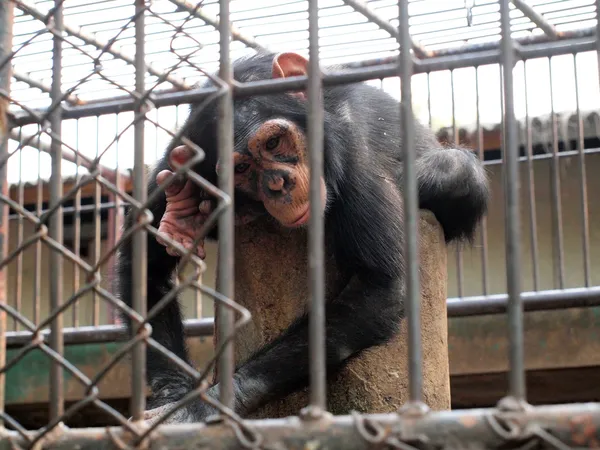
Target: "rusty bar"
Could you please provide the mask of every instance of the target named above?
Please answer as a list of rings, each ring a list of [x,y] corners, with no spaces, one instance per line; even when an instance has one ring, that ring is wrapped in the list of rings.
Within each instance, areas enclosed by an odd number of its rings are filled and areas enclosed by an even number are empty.
[[[512,2],[520,11],[543,31],[549,38],[554,40],[559,38],[560,34],[553,25],[549,23],[546,19],[524,0],[512,0]]]
[[[496,409],[480,409],[445,411],[432,411],[422,418],[402,417],[397,414],[376,414],[362,416],[381,426],[383,435],[392,437],[393,448],[416,448],[414,442],[421,442],[426,436],[426,444],[417,444],[419,448],[447,448],[449,439],[460,441],[461,448],[516,448],[524,445],[528,448],[594,448],[600,438],[600,403],[582,403],[533,407],[528,411],[501,412]],[[372,431],[366,440],[365,431],[361,433],[355,417],[341,414],[324,421],[302,424],[294,417],[266,420],[249,420],[244,422],[248,429],[262,436],[260,448],[294,449],[321,448],[352,450],[364,450],[374,448]],[[251,448],[248,444],[242,446],[239,439],[241,431],[239,426],[235,427],[228,422],[208,425],[200,423],[192,424],[165,425],[155,431],[147,443],[148,450],[156,450],[173,447],[175,442],[179,448],[208,448],[220,450]],[[50,450],[61,450],[83,448],[114,448],[117,441],[121,448],[133,448],[134,435],[121,427],[106,428],[68,429],[44,446]],[[26,447],[26,441],[15,430],[3,434],[0,444],[5,448],[13,446]],[[511,424],[511,434],[505,429],[507,421]]]
[[[222,168],[219,172],[219,188],[228,199],[229,203],[219,217],[218,256],[218,268],[217,290],[224,296],[230,299],[234,299],[234,213],[233,204],[234,194],[233,161],[233,94],[231,89],[233,78],[230,56],[231,31],[230,26],[230,0],[219,0],[219,6],[220,62],[219,77],[227,86],[226,90],[219,100],[219,120],[217,134],[220,164]],[[234,344],[232,340],[226,343],[218,363],[218,370],[220,389],[220,402],[227,407],[233,407]],[[232,310],[223,304],[217,304],[218,322],[218,340],[222,343],[231,336],[234,331],[234,314]]]
[[[530,219],[529,223],[530,227],[531,251],[533,278],[533,287],[536,292],[539,288],[539,272],[538,249],[537,226],[537,214],[535,190],[535,181],[533,161],[534,161],[533,152],[531,121],[529,113],[528,81],[527,76],[527,61],[524,61],[524,91],[525,99],[526,143],[527,173],[528,191],[529,215]]]
[[[9,55],[12,49],[14,4],[10,2],[0,2],[0,61]],[[0,97],[0,159],[4,160],[9,155],[8,144],[8,119],[7,114],[10,103],[8,99]],[[0,262],[8,256],[9,242],[9,208],[6,203],[0,202]],[[7,315],[4,309],[0,309],[0,367],[5,367],[6,357]],[[12,68],[9,63],[0,69],[0,90],[10,93],[10,84]],[[0,304],[6,304],[8,291],[7,287],[8,267],[4,266],[0,271]],[[7,164],[0,168],[0,193],[7,197],[9,192]],[[5,372],[0,372],[0,415],[4,415],[5,385]],[[4,422],[0,417],[0,429],[4,429]]]
[[[50,210],[60,203],[63,195],[62,176],[62,144],[60,140],[62,132],[62,107],[60,104],[52,113],[50,119],[53,136],[51,144],[52,169],[50,181]],[[52,98],[53,104],[59,101],[62,94],[62,57],[63,11],[62,0],[55,0],[53,12],[54,28],[56,33],[53,37]],[[64,391],[63,366],[57,361],[52,359],[50,371],[50,420],[57,420],[64,414]],[[63,294],[63,260],[61,252],[56,249],[52,249],[50,256],[50,309],[53,313],[61,307]],[[63,314],[57,314],[53,319],[51,325],[50,346],[59,355],[63,356],[63,338],[62,334],[63,322]],[[49,234],[60,246],[63,242],[63,214],[62,209],[59,205],[50,218]]]
[[[513,75],[514,61],[514,49],[510,27],[510,21],[509,0],[500,0],[502,39],[501,47],[502,51],[502,75],[504,99],[504,117],[505,139],[503,143],[503,151],[505,162],[506,222],[506,259],[508,306],[509,352],[510,364],[509,387],[511,396],[518,400],[525,400],[526,392],[524,371],[523,310],[520,293],[521,289],[520,230],[519,197],[520,192],[518,158],[517,127],[514,109]]]
[[[343,2],[361,14],[371,22],[375,24],[388,33],[397,40],[399,40],[401,36],[397,28],[396,28],[388,21],[380,16],[365,2],[361,0],[343,0]],[[430,52],[418,43],[414,42],[411,37],[411,47],[416,55],[423,58],[431,55],[431,52]]]
[[[324,223],[321,187],[321,180],[323,176],[323,147],[324,119],[322,81],[319,58],[319,28],[318,24],[319,14],[318,0],[309,0],[308,5],[309,23],[308,27],[309,31],[308,104],[308,134],[310,177],[310,192],[309,255],[309,285],[310,307],[309,325],[310,381],[310,405],[317,411],[324,411],[326,407],[326,355],[324,252]]]
[[[579,89],[579,79],[577,65],[577,55],[573,54],[573,63],[575,87],[576,106],[577,114],[577,138],[576,143],[579,154],[578,160],[579,166],[579,181],[581,201],[580,208],[581,208],[582,244],[582,248],[584,272],[584,281],[586,288],[592,285],[591,275],[590,248],[590,237],[587,186],[586,165],[583,120],[580,108]],[[600,34],[598,38],[600,41]]]
[[[416,173],[416,158],[414,121],[412,107],[412,90],[413,61],[411,51],[409,26],[408,0],[399,0],[398,4],[399,12],[399,41],[400,47],[399,72],[401,87],[401,102],[400,107],[402,134],[403,166],[404,236],[405,259],[407,263],[405,309],[408,322],[409,396],[411,402],[418,403],[422,401],[422,364],[420,324],[421,320],[420,301],[419,261],[418,244],[419,239],[418,228],[418,197]]]
[[[137,262],[133,266],[133,309],[145,318],[147,311],[147,232],[143,229],[139,229],[133,236],[133,260]],[[132,374],[131,385],[132,391],[130,405],[132,420],[141,420],[145,407],[146,365],[146,349],[144,341],[140,341],[132,348]],[[145,0],[134,0],[136,16],[135,23],[135,76],[136,92],[141,99],[145,91]],[[145,119],[136,122],[134,126],[134,158],[133,181],[133,198],[144,205],[147,199],[146,172],[144,157],[144,139]],[[145,108],[144,104],[137,102],[135,110],[136,115],[141,114]],[[141,210],[137,217],[138,222],[141,218]],[[131,329],[133,335],[135,330]]]

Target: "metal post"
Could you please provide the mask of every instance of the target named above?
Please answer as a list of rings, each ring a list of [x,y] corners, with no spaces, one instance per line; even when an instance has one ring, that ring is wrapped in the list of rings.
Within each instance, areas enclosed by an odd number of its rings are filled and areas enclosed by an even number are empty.
[[[147,312],[147,233],[141,228],[133,237],[133,260],[137,262],[133,266],[133,308],[140,314],[145,317]],[[132,352],[132,382],[131,413],[133,420],[141,420],[145,407],[146,365],[146,349],[143,342],[138,342]],[[146,182],[146,172],[144,164],[144,136],[145,120],[138,120],[134,126],[134,144],[133,197],[141,203],[145,203],[147,199]],[[135,22],[135,43],[136,47],[135,60],[135,74],[136,92],[141,97],[145,90],[145,4],[144,0],[135,0],[136,17]],[[136,117],[146,107],[142,104],[137,104],[135,110]],[[142,219],[140,213],[138,220]]]
[[[0,62],[12,51],[12,33],[14,6],[13,2],[0,2]],[[4,160],[8,154],[8,119],[6,115],[10,102],[6,99],[0,98],[0,159]],[[1,202],[0,207],[0,260],[4,260],[8,255],[9,211],[8,204]],[[7,319],[5,310],[0,310],[0,367],[5,366],[6,356],[6,343]],[[0,71],[0,89],[9,93],[12,64],[6,64]],[[0,303],[7,303],[7,266],[0,270]],[[7,164],[0,168],[0,194],[8,197]],[[5,372],[1,372],[0,377],[0,414],[4,414]],[[4,422],[0,421],[0,430]]]
[[[597,55],[598,63],[598,76],[599,74],[598,80],[600,84],[600,0],[596,0],[596,20],[597,18],[596,33],[595,38]]]
[[[308,141],[310,164],[310,219],[309,228],[309,271],[310,282],[309,293],[311,300],[309,331],[310,375],[310,403],[315,412],[326,409],[326,356],[324,271],[324,227],[321,182],[323,175],[323,123],[324,119],[321,76],[319,58],[319,34],[318,17],[319,13],[318,0],[309,0],[308,4],[309,22],[309,59],[307,96],[308,94]]]
[[[422,367],[420,323],[420,291],[417,218],[418,218],[418,204],[415,165],[414,125],[413,120],[411,86],[413,65],[412,56],[410,52],[411,44],[409,28],[408,0],[399,0],[400,59],[401,105],[401,122],[403,137],[403,185],[405,241],[405,258],[407,262],[406,285],[405,307],[408,320],[409,394],[410,401],[414,403],[420,403],[422,398]]]
[[[234,293],[234,261],[233,257],[234,245],[234,212],[233,205],[234,191],[233,168],[233,107],[232,80],[233,76],[230,59],[230,47],[231,33],[229,9],[229,0],[220,0],[219,28],[220,38],[220,63],[219,78],[228,85],[228,90],[220,97],[219,106],[218,141],[220,165],[222,169],[219,174],[219,187],[230,200],[230,205],[224,210],[219,218],[218,261],[218,283],[217,290],[225,297],[233,299]],[[227,407],[233,407],[233,389],[234,355],[233,341],[229,341],[220,358],[218,369],[220,388],[220,402]],[[231,309],[219,304],[217,308],[218,320],[218,340],[223,343],[234,331],[234,315]]]
[[[506,165],[505,176],[506,206],[506,261],[508,304],[508,317],[510,372],[509,385],[510,395],[518,400],[525,400],[526,392],[524,372],[523,339],[523,308],[521,298],[520,278],[521,274],[520,242],[519,183],[517,128],[514,113],[513,81],[514,51],[510,27],[509,5],[510,0],[500,0],[502,40],[501,45],[501,61],[503,70],[504,118],[505,140],[503,144],[503,159]]]
[[[50,208],[60,203],[63,194],[62,177],[62,146],[61,142],[62,118],[62,107],[58,106],[50,116],[51,128],[54,135],[51,142],[52,171],[50,182]],[[61,87],[62,81],[62,57],[63,9],[61,0],[55,0],[55,4],[53,18],[56,35],[53,35],[53,61],[51,95],[52,103],[59,102],[62,95]],[[58,362],[53,360],[50,371],[50,421],[57,419],[64,413],[64,397],[63,368]],[[61,251],[53,250],[51,254],[50,271],[50,303],[51,311],[55,311],[62,305],[63,289],[63,261]],[[53,350],[59,355],[63,355],[63,314],[59,314],[52,320],[50,342]],[[60,206],[50,218],[49,236],[59,244],[63,243],[63,212]]]

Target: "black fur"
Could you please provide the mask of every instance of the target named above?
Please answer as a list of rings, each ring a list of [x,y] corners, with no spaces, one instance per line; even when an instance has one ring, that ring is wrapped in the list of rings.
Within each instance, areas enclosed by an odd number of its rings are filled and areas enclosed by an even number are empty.
[[[400,131],[400,108],[398,102],[386,93],[365,83],[324,88],[325,119],[324,172],[329,195],[325,217],[327,235],[339,266],[350,275],[349,282],[337,299],[328,302],[326,311],[327,369],[330,373],[340,368],[349,358],[365,349],[388,341],[397,331],[403,315],[403,276],[405,272],[402,219],[402,137]],[[420,208],[432,210],[441,224],[448,242],[471,238],[479,220],[487,210],[488,187],[484,169],[475,155],[466,149],[443,149],[431,131],[417,124],[416,139]],[[308,384],[308,317],[302,317],[275,341],[261,349],[248,361],[237,368],[234,380],[236,412],[246,415],[271,398],[284,395]],[[270,118],[285,117],[306,130],[306,102],[286,94],[278,94],[235,101],[235,145],[238,150],[245,149],[248,137],[261,123]],[[148,408],[155,408],[176,401],[192,389],[192,380],[163,356],[149,349],[148,374],[153,393]],[[206,159],[196,170],[216,185],[216,102],[198,112],[193,107],[189,119],[193,124],[186,135],[206,152]],[[172,287],[170,280],[176,261],[151,235],[148,240],[148,307],[155,305]],[[152,322],[153,338],[185,360],[189,361],[185,347],[179,305],[174,301]],[[273,54],[260,54],[234,63],[234,78],[239,81],[270,79]],[[127,241],[119,255],[120,296],[126,302],[131,302],[131,243]],[[199,400],[172,420],[180,422],[200,421],[216,411]],[[165,198],[162,194],[152,207],[156,228],[165,209]],[[157,188],[155,177],[158,172],[169,167],[165,156],[150,175],[149,193]],[[132,226],[132,215],[128,213],[126,227]],[[217,384],[208,392],[218,396]],[[244,202],[241,195],[236,203]]]

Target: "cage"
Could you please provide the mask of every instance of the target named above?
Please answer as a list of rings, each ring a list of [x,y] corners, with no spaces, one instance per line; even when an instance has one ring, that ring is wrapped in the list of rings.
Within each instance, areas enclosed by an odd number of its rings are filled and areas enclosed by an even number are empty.
[[[599,0],[320,0],[201,0],[3,0],[0,4],[0,224],[0,368],[1,439],[6,446],[194,446],[216,448],[388,448],[532,446],[555,448],[598,447],[600,414],[598,382],[600,363],[597,329],[600,324],[600,204],[595,200],[600,184],[595,174],[600,168],[600,43]],[[375,411],[330,416],[326,411],[324,238],[322,217],[309,225],[310,373],[308,405],[296,417],[247,419],[233,411],[234,336],[254,318],[236,300],[232,167],[234,99],[307,89],[311,173],[323,173],[323,88],[362,82],[377,86],[396,98],[409,119],[397,124],[406,136],[414,135],[415,120],[430,127],[444,146],[462,145],[473,150],[487,168],[493,199],[471,247],[449,246],[446,279],[451,411],[431,411],[424,409],[420,293],[417,186],[414,174],[414,143],[409,138],[403,147],[407,168],[403,192],[407,263],[406,324],[408,331],[408,403],[395,413]],[[185,331],[201,369],[189,366],[151,338],[146,292],[153,280],[147,270],[147,237],[158,235],[152,221],[146,181],[171,140],[181,140],[189,104],[202,104],[215,100],[221,108],[217,134],[223,174],[216,185],[198,177],[187,165],[176,171],[193,178],[220,200],[210,220],[219,224],[219,243],[205,242],[206,259],[187,253],[165,303],[179,295],[186,312]],[[139,426],[146,406],[146,346],[162,352],[198,382],[217,366],[222,396],[213,402],[223,420],[213,424]],[[232,81],[232,60],[262,51],[300,53],[311,61],[308,75],[285,80]],[[131,237],[135,262],[133,306],[128,308],[113,290],[116,253]],[[126,206],[139,213],[137,225],[128,233],[123,231]],[[129,336],[116,312],[123,311],[140,326]],[[198,386],[182,403],[204,398],[205,385]],[[311,203],[319,205],[318,178],[312,179]],[[220,344],[212,349],[213,333]]]

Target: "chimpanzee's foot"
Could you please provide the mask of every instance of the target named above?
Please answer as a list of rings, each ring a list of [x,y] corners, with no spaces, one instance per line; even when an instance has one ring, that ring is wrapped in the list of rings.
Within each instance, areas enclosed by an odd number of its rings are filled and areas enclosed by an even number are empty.
[[[165,192],[167,203],[165,212],[161,220],[158,231],[163,236],[171,239],[182,245],[185,249],[195,251],[200,258],[205,258],[204,239],[200,240],[194,250],[193,245],[198,231],[208,218],[211,212],[211,200],[200,201],[201,197],[199,187],[189,179],[181,180],[177,179],[165,188]],[[181,146],[171,150],[169,165],[174,169],[173,160],[182,165],[194,155],[187,147]],[[157,182],[160,186],[174,173],[166,169],[157,174]],[[173,256],[177,256],[177,251],[168,247],[165,240],[158,238],[160,242],[167,247],[167,252]]]

